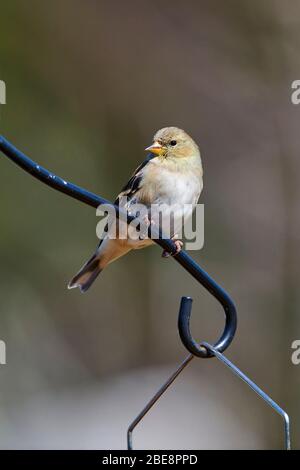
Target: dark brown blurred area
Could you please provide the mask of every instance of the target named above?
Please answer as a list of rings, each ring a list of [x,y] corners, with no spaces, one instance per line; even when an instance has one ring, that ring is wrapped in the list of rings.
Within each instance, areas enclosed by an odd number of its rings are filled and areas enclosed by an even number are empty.
[[[1,133],[46,168],[111,200],[143,157],[156,129],[170,124],[186,129],[200,145],[204,166],[205,242],[204,249],[190,254],[231,294],[238,308],[239,324],[237,335],[227,355],[289,412],[292,422],[292,444],[300,448],[300,368],[291,363],[291,343],[300,338],[299,257],[300,136],[299,129],[300,107],[291,104],[291,82],[300,78],[300,2],[272,0],[214,1],[106,1],[52,0],[2,1],[0,40],[0,79],[7,83],[7,104],[0,107]],[[0,448],[123,448],[128,424],[186,353],[177,335],[177,314],[181,294],[194,297],[193,331],[198,340],[215,341],[224,323],[220,307],[174,260],[162,260],[157,246],[130,254],[109,267],[86,295],[66,290],[67,283],[97,245],[95,229],[98,220],[94,211],[41,185],[1,157],[0,180],[1,229],[0,234],[0,338],[7,344],[7,365],[0,367]],[[282,448],[283,426],[280,418],[215,360],[194,360],[182,378],[136,431],[136,448]]]

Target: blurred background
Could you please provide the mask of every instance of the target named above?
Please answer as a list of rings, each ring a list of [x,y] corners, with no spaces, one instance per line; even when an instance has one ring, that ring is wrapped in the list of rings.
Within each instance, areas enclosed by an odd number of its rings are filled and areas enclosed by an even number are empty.
[[[200,145],[204,166],[205,248],[190,255],[231,294],[238,308],[239,322],[237,335],[226,355],[289,412],[292,422],[292,444],[300,449],[300,368],[291,363],[291,343],[300,337],[299,249],[300,143],[299,125],[300,107],[291,104],[291,82],[300,78],[300,2],[272,0],[138,1],[55,0],[51,2],[10,0],[1,3],[0,58],[0,79],[7,83],[7,104],[0,107],[0,132],[35,160],[65,178],[112,200],[142,159],[156,129],[172,124],[186,129]],[[194,297],[193,334],[199,340],[215,341],[224,325],[220,306],[173,260],[162,260],[157,246],[130,254],[109,267],[86,295],[65,289],[68,281],[96,247],[96,211],[39,183],[1,157],[0,180],[1,229],[0,234],[0,338],[7,344],[7,365],[0,366],[0,447],[7,449],[81,448],[85,449],[126,448],[126,427],[186,354],[177,335],[177,312],[182,294]],[[283,424],[280,418],[216,360],[195,359],[165,396],[134,432],[134,448],[204,449],[279,448],[283,447]]]

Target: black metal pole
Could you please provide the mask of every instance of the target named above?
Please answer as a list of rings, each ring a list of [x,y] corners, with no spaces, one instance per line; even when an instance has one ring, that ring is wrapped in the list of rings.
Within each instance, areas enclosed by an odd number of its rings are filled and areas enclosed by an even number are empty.
[[[44,168],[32,160],[15,147],[6,139],[0,135],[0,150],[11,160],[25,171],[42,182],[50,187],[95,208],[102,204],[108,204],[114,207],[118,216],[123,213],[129,222],[135,218],[127,215],[112,203],[101,197],[67,181]],[[235,334],[237,325],[237,317],[235,305],[226,291],[215,282],[187,253],[182,250],[173,258],[195,278],[212,295],[220,302],[223,307],[225,315],[225,327],[223,333],[214,345],[214,348],[218,351],[223,352],[231,343]],[[207,349],[198,345],[193,339],[189,330],[189,322],[191,311],[186,310],[182,318],[181,338],[184,344],[191,353],[200,357],[213,357],[213,354]],[[174,242],[170,240],[160,237],[153,240],[164,249],[171,253],[175,253],[176,249]]]

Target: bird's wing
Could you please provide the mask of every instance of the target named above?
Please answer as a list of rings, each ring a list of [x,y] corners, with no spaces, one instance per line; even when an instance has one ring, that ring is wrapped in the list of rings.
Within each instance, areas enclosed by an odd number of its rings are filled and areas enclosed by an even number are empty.
[[[136,169],[127,183],[122,189],[114,203],[115,205],[119,205],[120,199],[125,196],[128,200],[132,200],[132,199],[136,193],[140,188],[140,184],[142,180],[143,175],[143,171],[150,160],[152,160],[156,156],[150,153],[147,157]],[[104,229],[104,232],[108,232],[108,225],[107,223]],[[103,239],[99,243],[97,249],[99,249]]]
[[[143,171],[145,168],[154,157],[155,159],[155,155],[151,154],[150,153],[147,157],[139,166],[134,172],[133,174],[127,183],[122,189],[120,193],[115,201],[115,204],[119,205],[120,198],[125,197],[129,200],[131,200],[136,193],[140,188],[141,186],[141,182],[143,178]]]

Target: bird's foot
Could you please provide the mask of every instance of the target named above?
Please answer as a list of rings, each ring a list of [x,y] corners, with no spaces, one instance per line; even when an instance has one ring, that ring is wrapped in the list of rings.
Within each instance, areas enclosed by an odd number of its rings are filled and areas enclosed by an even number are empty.
[[[183,246],[183,242],[180,240],[178,240],[178,235],[174,235],[171,239],[174,243],[176,247],[176,252],[172,254],[167,251],[168,250],[163,250],[162,255],[163,258],[167,258],[171,256],[176,256],[181,250]]]

